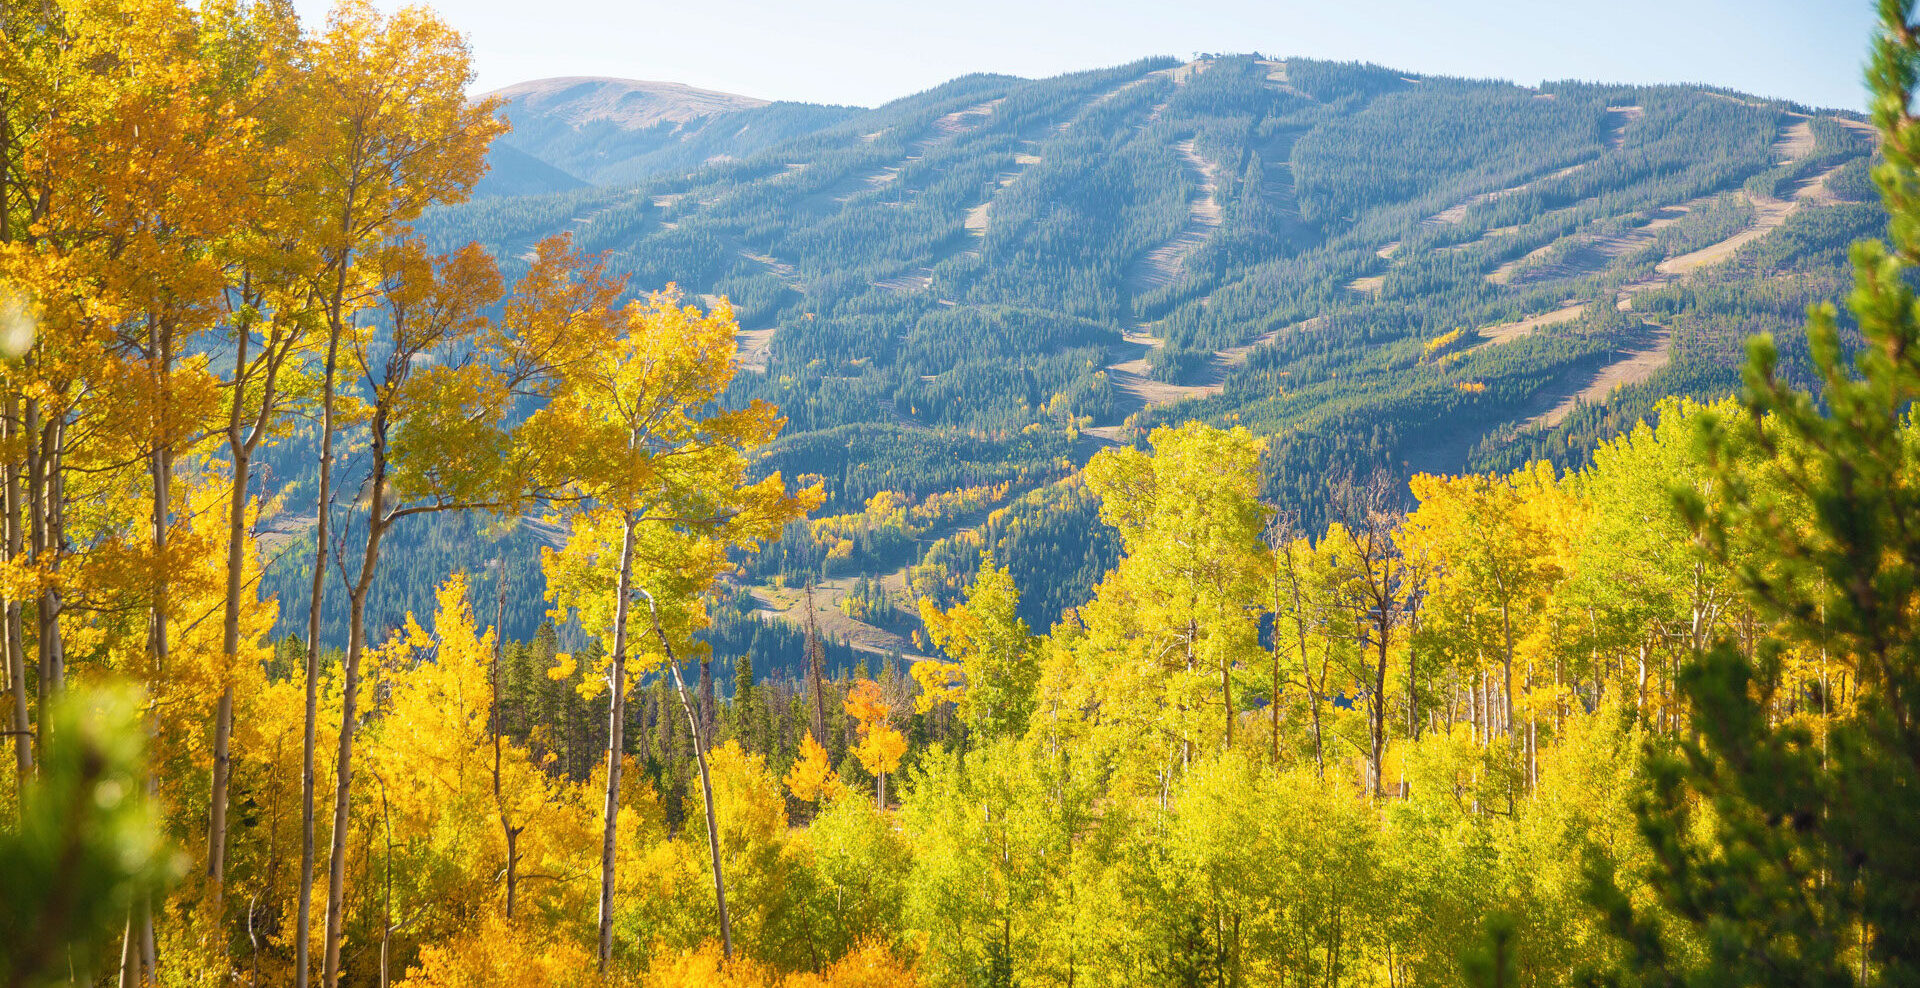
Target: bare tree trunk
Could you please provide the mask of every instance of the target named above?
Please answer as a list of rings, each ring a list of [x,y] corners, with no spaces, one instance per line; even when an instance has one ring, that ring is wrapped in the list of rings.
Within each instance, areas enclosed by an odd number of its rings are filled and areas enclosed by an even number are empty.
[[[1479,689],[1480,673],[1476,670],[1469,679],[1465,688],[1467,704],[1467,716],[1473,735],[1473,740],[1477,743],[1481,741],[1484,735],[1484,731],[1481,725],[1481,713],[1479,699]]]
[[[346,846],[350,817],[353,739],[357,725],[357,702],[360,683],[360,665],[364,650],[364,610],[378,564],[381,541],[391,521],[385,514],[386,462],[384,410],[376,410],[370,431],[373,436],[366,541],[360,568],[350,593],[349,636],[344,668],[341,725],[336,757],[335,796],[325,936],[325,985],[334,988],[340,976],[340,951],[344,917]]]
[[[129,907],[124,931],[118,979],[118,988],[139,988],[142,982],[137,943],[138,931],[136,924],[136,909]]]
[[[1637,653],[1636,682],[1636,694],[1635,703],[1636,713],[1643,716],[1647,698],[1648,666],[1648,649],[1644,639],[1639,645]]]
[[[1324,665],[1322,678],[1316,682],[1310,662],[1306,626],[1306,601],[1301,591],[1301,578],[1295,567],[1295,562],[1290,548],[1283,550],[1279,544],[1286,536],[1276,536],[1275,550],[1277,561],[1283,561],[1284,570],[1278,564],[1275,569],[1284,573],[1293,609],[1292,618],[1303,678],[1308,695],[1316,772],[1323,779],[1325,773],[1321,711],[1321,687],[1324,683]],[[1276,622],[1278,617],[1280,591],[1276,586]],[[1276,651],[1279,633],[1277,623],[1274,631]],[[1277,709],[1275,718],[1277,746]],[[1276,659],[1276,684],[1278,679],[1278,668]],[[1276,686],[1275,704],[1279,699]]]
[[[811,680],[813,730],[815,739],[823,745],[827,743],[824,718],[824,649],[817,632],[811,579],[805,584],[804,595],[807,614],[806,633],[806,645],[808,665],[808,675]]]
[[[636,520],[632,511],[623,514],[622,541],[614,621],[614,644],[610,674],[611,681],[603,838],[601,852],[601,881],[598,914],[598,970],[604,975],[611,961],[614,888],[617,862],[616,843],[623,748],[628,613],[632,591],[632,560]]]
[[[154,325],[150,337],[159,375],[157,391],[161,398],[162,434],[151,455],[152,495],[151,541],[158,564],[150,611],[149,645],[154,679],[158,683],[165,674],[170,654],[170,564],[167,558],[171,521],[171,485],[173,477],[172,436],[166,431],[168,384],[173,358],[170,326]],[[149,901],[143,898],[134,913],[143,948],[143,959],[148,980],[158,983],[157,963],[152,950],[152,921]],[[211,891],[210,909],[215,922],[217,948],[225,954],[226,942],[221,916],[221,885],[216,881]],[[145,781],[149,800],[157,796],[157,779],[150,767]],[[158,727],[150,720],[148,726],[150,742]]]
[[[1531,699],[1531,694],[1534,684],[1534,670],[1531,658],[1528,658],[1524,688],[1528,690],[1528,707],[1526,713],[1526,765],[1527,787],[1530,793],[1537,788],[1538,774],[1537,722]]]
[[[1502,657],[1504,677],[1503,681],[1502,726],[1504,733],[1511,734],[1513,727],[1514,684],[1513,665],[1515,647],[1509,603],[1503,599],[1501,603],[1501,614],[1504,652]]]
[[[1322,696],[1318,687],[1311,684],[1308,688],[1315,764],[1318,777],[1324,779],[1325,771],[1322,716],[1321,711]],[[1303,655],[1303,667],[1306,661]]]
[[[337,318],[331,323],[323,388],[315,537],[316,545],[311,582],[305,654],[305,710],[303,748],[302,857],[300,887],[297,906],[296,955],[296,988],[306,988],[310,977],[310,946],[311,908],[315,867],[316,755],[317,703],[320,656],[320,631],[330,533],[331,476],[333,463],[334,405],[340,332]]]
[[[246,389],[249,375],[250,330],[244,319],[236,327],[235,357],[226,441],[230,460],[230,482],[223,617],[222,654],[228,675],[239,657],[241,605],[247,537],[246,513],[249,502],[251,457],[271,415],[275,400],[278,363],[269,352],[258,414],[249,431],[243,431]],[[224,883],[233,698],[232,686],[226,686],[217,705],[208,848],[208,876],[214,886],[214,915],[220,915],[219,902]]]
[[[1414,634],[1417,628],[1417,624],[1409,626],[1407,652],[1407,686],[1406,711],[1407,738],[1410,742],[1418,739],[1417,664],[1417,650],[1414,646]]]
[[[702,661],[700,664],[699,690],[698,696],[699,706],[698,712],[701,719],[703,737],[713,738],[717,720],[717,705],[710,662]]]
[[[226,815],[230,773],[230,749],[234,695],[230,683],[223,691],[217,704],[215,727],[206,874],[210,884],[210,910],[217,923],[223,912],[224,860],[227,826]]]
[[[58,569],[63,537],[61,501],[63,497],[61,454],[64,430],[60,421],[42,422],[38,401],[28,402],[29,444],[29,478],[32,524],[32,560],[44,570]],[[64,687],[64,652],[59,620],[63,600],[56,582],[48,581],[39,594],[36,612],[37,647],[40,685],[39,699],[43,714],[39,725],[42,757],[50,740],[44,711]]]
[[[649,593],[648,598],[654,631],[661,644],[673,677],[681,706],[693,735],[693,745],[700,773],[703,801],[724,958],[731,960],[731,928],[718,842],[717,826],[705,742],[670,643],[659,623],[656,604]]]
[[[1389,638],[1388,609],[1384,606],[1380,609],[1383,617],[1376,627],[1377,660],[1373,693],[1369,705],[1369,718],[1371,749],[1369,764],[1369,793],[1376,799],[1382,795],[1383,784],[1387,702],[1384,688],[1387,676]]]

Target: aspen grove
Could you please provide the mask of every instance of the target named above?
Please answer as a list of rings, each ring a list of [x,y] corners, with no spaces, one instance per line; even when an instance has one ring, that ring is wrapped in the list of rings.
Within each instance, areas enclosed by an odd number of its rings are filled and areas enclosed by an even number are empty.
[[[1889,239],[1855,245],[1853,296],[1811,314],[1814,392],[1786,381],[1770,338],[1753,340],[1738,396],[1666,402],[1569,469],[1539,461],[1508,473],[1326,476],[1326,512],[1311,525],[1263,483],[1272,440],[1225,419],[1159,426],[1135,445],[1106,445],[1058,484],[1092,498],[1121,552],[1085,602],[1038,629],[1019,616],[1023,587],[991,552],[958,596],[914,595],[920,656],[879,655],[832,670],[808,599],[803,677],[767,676],[702,637],[748,559],[823,505],[821,477],[783,477],[763,456],[786,424],[778,407],[730,398],[739,328],[729,301],[630,281],[559,234],[516,259],[432,245],[414,224],[471,193],[502,124],[496,102],[470,99],[467,44],[432,12],[344,0],[318,25],[275,0],[0,2],[0,593],[0,985],[847,986],[1914,984],[1920,977],[1920,721],[1920,427],[1920,316],[1910,269],[1920,262],[1920,32],[1908,3],[1884,0],[1871,68]],[[418,568],[393,537],[446,515],[540,532],[540,587],[438,571],[436,608],[389,619],[368,611],[377,578]],[[311,587],[293,637],[273,637],[284,603],[260,593],[266,567],[298,564]],[[550,621],[529,641],[508,640],[508,596],[543,594]],[[292,448],[306,464],[292,480],[260,465]],[[345,634],[322,633],[326,599],[347,602]]]

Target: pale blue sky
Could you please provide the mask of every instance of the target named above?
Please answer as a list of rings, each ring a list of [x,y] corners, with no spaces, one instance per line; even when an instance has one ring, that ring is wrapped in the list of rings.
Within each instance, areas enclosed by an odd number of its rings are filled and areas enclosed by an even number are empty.
[[[1264,0],[1188,0],[1180,3],[1139,0],[796,0],[439,0],[430,4],[470,37],[475,49],[478,92],[546,75],[603,75],[676,82],[765,98],[874,105],[976,70],[1042,76],[1127,62],[1145,55],[1257,50],[1274,55],[1368,60],[1408,71],[1511,79],[1525,84],[1568,78],[1629,82],[1702,82],[1829,107],[1864,108],[1860,75],[1871,18],[1868,0]],[[309,17],[321,16],[329,0],[295,0]],[[390,10],[399,0],[376,0]]]

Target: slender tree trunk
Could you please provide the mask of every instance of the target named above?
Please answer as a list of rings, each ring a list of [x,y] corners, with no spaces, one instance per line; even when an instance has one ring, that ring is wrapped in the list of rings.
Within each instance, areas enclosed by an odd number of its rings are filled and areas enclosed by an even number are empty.
[[[1325,772],[1322,715],[1321,710],[1322,698],[1320,688],[1311,684],[1308,689],[1314,754],[1317,776],[1324,779]]]
[[[333,463],[334,411],[340,329],[337,318],[331,320],[321,408],[320,445],[316,518],[316,544],[310,588],[309,610],[305,648],[305,705],[303,747],[302,858],[300,888],[297,907],[295,988],[306,988],[310,975],[310,940],[312,895],[316,862],[316,761],[317,705],[321,648],[320,632],[330,534],[331,475]]]
[[[385,501],[387,473],[385,409],[376,410],[370,430],[372,437],[369,506],[365,547],[359,571],[350,593],[349,638],[343,674],[342,713],[336,759],[335,797],[325,937],[325,985],[334,988],[340,976],[340,951],[344,917],[346,842],[350,818],[353,740],[357,724],[357,701],[360,683],[360,666],[364,650],[364,610],[377,568],[381,541],[392,520],[387,517]]]
[[[824,715],[824,649],[817,632],[811,580],[805,584],[804,596],[807,613],[806,636],[806,647],[813,706],[812,715],[814,738],[823,746],[827,744]]]
[[[1181,746],[1181,763],[1183,771],[1191,766],[1192,750],[1194,741],[1186,715],[1187,710],[1183,695],[1180,702],[1182,739]],[[1197,640],[1197,620],[1190,616],[1185,629],[1185,671],[1189,676],[1193,675],[1195,668],[1195,648]],[[1190,615],[1194,605],[1190,599],[1188,605]]]
[[[622,769],[628,614],[632,592],[632,561],[636,521],[633,511],[623,514],[622,541],[614,621],[614,643],[610,675],[611,680],[604,819],[601,853],[601,878],[598,914],[598,970],[604,975],[611,961],[614,894],[617,857],[616,837]]]
[[[1513,726],[1514,683],[1513,668],[1515,647],[1509,603],[1503,599],[1501,603],[1501,613],[1503,640],[1503,666],[1504,678],[1503,682],[1502,727],[1506,733],[1511,734]]]
[[[151,542],[157,562],[150,617],[150,653],[155,683],[164,679],[170,655],[170,588],[171,562],[168,558],[172,512],[171,487],[174,472],[168,389],[173,361],[172,327],[156,324],[150,334],[154,358],[158,364],[158,387],[161,403],[161,435],[151,456],[152,492]],[[142,945],[142,958],[147,978],[155,984],[160,980],[152,944],[154,939],[150,901],[144,897],[135,907],[135,918]],[[221,885],[216,881],[211,890],[210,911],[215,920],[217,947],[224,955],[227,943],[221,918]],[[147,799],[157,798],[158,780],[150,767],[146,779]],[[148,726],[150,743],[157,732],[157,723],[150,720]]]
[[[1386,729],[1386,696],[1384,690],[1387,674],[1389,642],[1388,636],[1387,609],[1383,602],[1381,609],[1382,618],[1376,628],[1377,650],[1377,663],[1375,671],[1374,694],[1369,705],[1369,715],[1371,739],[1370,782],[1371,795],[1375,798],[1381,797],[1383,787],[1385,735]]]
[[[118,979],[118,988],[139,988],[142,982],[138,953],[137,940],[139,933],[137,926],[137,910],[129,906],[127,918],[124,928]]]
[[[43,422],[38,400],[28,402],[29,444],[29,479],[32,525],[32,560],[44,570],[58,569],[61,546],[61,449],[63,430],[59,421]],[[64,686],[64,654],[59,622],[62,599],[56,583],[50,580],[40,589],[36,610],[37,654],[40,685],[39,698],[42,714],[39,724],[42,759],[49,742],[47,720],[43,713]]]
[[[1481,718],[1478,697],[1479,672],[1475,671],[1469,678],[1465,686],[1467,709],[1467,718],[1473,736],[1473,740],[1477,743],[1481,740],[1482,730],[1480,722]]]
[[[1637,653],[1636,682],[1636,696],[1635,701],[1636,713],[1643,716],[1647,698],[1648,666],[1648,648],[1644,639],[1639,645]]]
[[[1280,762],[1280,705],[1282,681],[1280,648],[1278,642],[1278,614],[1276,605],[1274,633],[1275,638],[1272,651],[1272,675],[1270,709],[1271,751],[1270,756],[1272,765],[1277,768]]]
[[[1413,629],[1410,628],[1407,649],[1407,686],[1406,713],[1407,737],[1409,741],[1418,740],[1417,663],[1417,650],[1414,645]]]
[[[693,735],[693,745],[700,776],[711,863],[724,958],[731,960],[731,927],[722,869],[711,783],[704,738],[670,643],[658,621],[657,608],[649,594],[649,604],[654,631],[661,644],[673,677],[679,701]]]
[[[231,464],[223,610],[222,678],[230,677],[238,661],[245,554],[247,550],[246,512],[249,502],[251,456],[274,401],[275,379],[272,363],[262,389],[260,417],[250,435],[242,435],[251,334],[244,322],[238,328],[226,440]],[[208,876],[213,886],[213,915],[221,915],[220,901],[223,890],[227,827],[226,816],[230,778],[230,749],[234,692],[229,682],[217,703],[208,849]]]
[[[1530,794],[1538,785],[1537,721],[1531,698],[1531,693],[1534,686],[1534,670],[1531,658],[1528,659],[1524,686],[1528,692],[1528,707],[1526,711],[1526,760],[1527,784]]]
[[[503,557],[498,562],[499,567],[494,628],[495,637],[491,675],[492,697],[490,723],[494,755],[492,777],[493,794],[506,848],[505,879],[505,917],[511,922],[515,913],[517,882],[517,839],[523,828],[512,825],[502,793],[502,768],[504,724],[501,696],[504,632],[504,605],[508,582],[506,565]]]
[[[1306,627],[1305,603],[1299,580],[1290,551],[1283,557],[1286,561],[1286,573],[1293,609],[1293,622],[1304,682],[1308,694],[1315,764],[1318,776],[1324,778],[1325,771],[1321,714],[1321,687],[1325,682],[1324,663],[1321,678],[1316,682],[1311,667]],[[1275,634],[1277,650],[1278,629],[1276,625]],[[1276,664],[1276,682],[1278,674]]]
[[[717,705],[710,662],[702,661],[700,665],[699,692],[699,714],[701,718],[703,736],[711,739],[714,735],[717,719]]]
[[[1224,736],[1225,749],[1230,750],[1233,745],[1233,733],[1237,714],[1235,707],[1230,676],[1232,661],[1223,655],[1221,667],[1221,685],[1223,702],[1226,716]]]
[[[23,783],[33,772],[33,750],[28,711],[28,695],[24,656],[24,631],[20,601],[10,596],[6,599],[4,619],[5,655],[11,689],[11,729],[16,732],[13,736],[18,780]],[[22,503],[21,472],[17,463],[9,459],[5,466],[5,545],[8,561],[20,563],[24,548],[23,530],[24,508]],[[9,439],[22,434],[17,397],[10,393],[6,396],[3,422]]]

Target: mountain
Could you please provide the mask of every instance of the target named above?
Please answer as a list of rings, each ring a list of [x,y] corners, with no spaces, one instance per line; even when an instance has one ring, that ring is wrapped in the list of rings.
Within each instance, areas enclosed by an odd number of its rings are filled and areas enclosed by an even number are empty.
[[[536,115],[554,123],[580,127],[603,121],[631,130],[643,130],[661,123],[684,123],[706,117],[769,105],[768,100],[695,88],[676,83],[640,81],[605,77],[558,77],[520,83],[485,94],[506,103],[509,114]]]
[[[660,173],[693,169],[710,162],[749,156],[773,144],[807,134],[838,122],[855,112],[849,108],[775,102],[670,83],[594,77],[564,77],[524,82],[485,95],[503,101],[502,113],[514,128],[495,145],[528,155],[589,184],[629,184]]]
[[[488,170],[472,191],[475,198],[532,196],[571,191],[587,187],[588,183],[536,157],[504,143],[497,142],[488,150]]]
[[[1181,62],[1166,58],[1041,80],[972,75],[871,110],[683,100],[680,120],[607,82],[544,83],[513,97],[514,147],[595,184],[591,188],[471,202],[423,217],[421,231],[447,247],[479,239],[512,271],[538,238],[565,231],[644,291],[672,282],[696,298],[730,297],[742,321],[740,368],[730,399],[774,401],[790,421],[767,466],[825,479],[831,516],[751,562],[741,607],[794,613],[788,586],[824,569],[820,614],[871,648],[906,648],[907,590],[938,598],[964,583],[985,548],[1016,571],[1029,621],[1043,627],[1086,594],[1112,559],[1111,537],[1073,475],[1103,445],[1139,443],[1153,426],[1197,418],[1271,435],[1267,483],[1274,503],[1318,523],[1329,484],[1343,476],[1504,467],[1534,456],[1564,462],[1648,414],[1662,396],[1730,391],[1746,334],[1780,333],[1786,374],[1805,372],[1798,327],[1809,304],[1847,294],[1846,245],[1886,223],[1868,180],[1872,130],[1857,117],[1702,87],[1511,83],[1412,75],[1377,66],[1245,55]],[[639,128],[612,114],[632,96]]]

